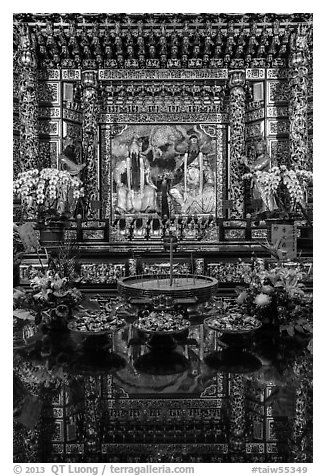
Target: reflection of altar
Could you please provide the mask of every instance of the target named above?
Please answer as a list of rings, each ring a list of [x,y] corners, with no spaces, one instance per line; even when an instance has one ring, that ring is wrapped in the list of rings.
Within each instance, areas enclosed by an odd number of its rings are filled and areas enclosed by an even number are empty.
[[[38,390],[43,401],[43,409],[36,427],[28,430],[16,419],[15,423],[14,460],[28,460],[26,445],[22,442],[24,437],[34,437],[28,451],[34,451],[35,460],[50,462],[59,457],[61,461],[83,462],[87,458],[112,462],[159,462],[158,455],[166,462],[181,461],[185,463],[195,462],[230,462],[236,453],[238,460],[245,457],[247,462],[256,461],[258,451],[262,461],[269,461],[272,449],[274,458],[281,462],[289,462],[288,438],[294,435],[286,412],[274,412],[279,386],[271,381],[271,376],[279,375],[272,365],[259,371],[248,356],[239,363],[219,355],[217,369],[206,364],[201,353],[208,355],[217,349],[214,332],[207,330],[203,335],[200,325],[191,325],[190,335],[199,345],[177,346],[178,357],[172,356],[162,367],[156,359],[148,360],[149,349],[142,345],[127,345],[131,334],[127,331],[119,331],[115,337],[115,352],[126,364],[122,367],[98,366],[97,362],[76,361],[76,353],[72,351],[71,358],[76,364],[63,367],[65,372],[47,368],[45,359],[40,359],[35,367],[32,362],[32,354],[26,354],[14,368],[16,379],[24,380],[55,374],[50,386],[33,385],[33,391]],[[290,404],[295,408],[296,394],[283,383],[281,399],[286,394]],[[301,404],[308,405],[308,395],[304,391],[300,396]],[[240,449],[235,453],[233,447],[235,432]]]

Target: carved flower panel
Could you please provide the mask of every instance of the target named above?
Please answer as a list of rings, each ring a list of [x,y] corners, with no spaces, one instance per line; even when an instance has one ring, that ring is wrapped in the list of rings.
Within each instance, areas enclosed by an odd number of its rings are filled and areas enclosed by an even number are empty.
[[[42,137],[43,135],[58,136],[59,134],[59,122],[57,121],[52,121],[43,120],[39,121],[39,133]]]
[[[287,165],[289,164],[290,156],[290,147],[289,140],[276,140],[272,139],[274,140],[270,140],[270,155],[272,159],[272,162],[279,165]]]
[[[20,171],[20,145],[19,136],[14,135],[13,140],[13,168],[14,172],[13,173],[14,177],[16,177]]]
[[[263,108],[247,113],[247,122],[255,121],[256,120],[263,119],[265,114],[264,108]]]
[[[60,70],[58,69],[49,69],[43,68],[39,70],[38,70],[37,74],[38,76],[38,80],[60,80]]]
[[[313,79],[311,75],[308,75],[308,97],[312,99],[313,97]]]
[[[19,76],[18,74],[14,74],[13,77],[13,95],[14,99],[18,99],[19,97]]]
[[[308,114],[308,131],[311,132],[313,131],[313,116],[312,114]]]
[[[214,79],[228,79],[228,71],[225,67],[220,69],[200,70],[175,69],[167,70],[162,69],[158,70],[143,69],[135,70],[123,70],[101,69],[99,71],[99,80],[152,80],[197,80],[201,79],[205,80]]]
[[[263,79],[265,78],[265,69],[263,68],[250,68],[246,69],[246,79],[252,80]]]
[[[287,81],[270,81],[268,84],[268,102],[269,104],[280,103],[288,102],[289,98],[289,86]]]
[[[40,155],[42,168],[47,167],[51,167],[56,168],[58,165],[58,158],[59,144],[58,140],[53,141],[49,141],[41,140],[39,144],[39,153]]]
[[[62,69],[62,79],[65,80],[80,80],[81,78],[81,70],[79,69]]]
[[[59,101],[60,99],[59,95],[60,87],[60,83],[58,82],[40,82],[38,86],[38,88],[39,100],[40,104],[46,104],[59,105]]]
[[[290,130],[290,124],[288,120],[282,120],[268,120],[267,127],[267,134],[270,135],[288,135]]]
[[[250,138],[254,137],[261,136],[262,127],[263,123],[260,121],[246,126],[246,138]]]
[[[64,137],[67,137],[81,141],[82,139],[82,126],[79,124],[72,123],[64,120],[63,125],[63,133]]]
[[[267,79],[280,79],[287,78],[288,76],[288,69],[286,68],[281,68],[286,65],[284,64],[283,60],[278,60],[278,62],[277,63],[275,59],[274,61],[273,68],[267,69]]]
[[[19,125],[20,124],[19,120],[19,116],[14,114],[13,117],[13,131],[17,133],[19,133],[20,128]]]
[[[287,106],[271,106],[267,107],[267,117],[288,117],[289,112]]]
[[[60,107],[39,107],[38,113],[39,115],[39,117],[48,118],[59,118],[60,116]]]

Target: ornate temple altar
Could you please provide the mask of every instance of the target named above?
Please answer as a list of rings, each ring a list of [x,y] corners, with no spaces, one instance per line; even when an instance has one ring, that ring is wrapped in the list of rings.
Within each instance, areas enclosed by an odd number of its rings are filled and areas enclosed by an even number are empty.
[[[153,14],[149,15],[101,14],[16,14],[14,18],[14,174],[32,168],[50,167],[68,170],[84,182],[85,192],[65,239],[78,240],[84,261],[83,270],[86,282],[110,282],[112,275],[127,274],[138,259],[144,267],[153,265],[153,257],[158,251],[158,264],[165,259],[161,239],[171,231],[179,239],[180,267],[193,252],[193,260],[204,254],[205,270],[226,259],[263,252],[257,242],[266,240],[267,226],[254,220],[254,212],[261,206],[242,177],[246,169],[242,158],[246,155],[249,166],[255,159],[254,149],[257,142],[264,140],[272,164],[312,168],[312,20],[310,14],[186,15]],[[292,248],[303,256],[311,256],[311,240],[305,238],[306,218],[298,213]],[[21,272],[22,279],[31,261],[27,258]],[[15,222],[24,219],[15,205]]]
[[[275,330],[260,330],[221,362],[218,358],[228,347],[216,330],[205,325],[206,301],[214,301],[213,311],[233,308],[236,287],[247,286],[254,259],[258,271],[272,270],[277,255],[285,269],[308,277],[300,282],[302,296],[312,290],[312,186],[310,182],[303,198],[307,208],[296,206],[290,220],[267,221],[266,200],[254,181],[243,178],[250,170],[277,167],[313,171],[312,14],[40,14],[20,13],[13,17],[14,47],[13,176],[32,170],[50,169],[68,172],[78,186],[83,184],[83,194],[74,196],[75,212],[65,221],[64,237],[56,241],[43,241],[36,214],[21,206],[19,197],[14,195],[14,222],[18,230],[24,227],[23,257],[19,258],[18,294],[28,291],[36,270],[46,271],[62,252],[67,263],[76,265],[73,283],[74,289],[107,314],[124,310],[127,324],[110,335],[110,352],[83,346],[70,328],[58,338],[55,333],[40,331],[41,325],[14,323],[15,405],[24,409],[15,419],[14,451],[16,462],[167,462],[308,462],[312,460],[311,425],[312,416],[311,359],[306,347],[313,330],[309,321],[299,344],[287,336],[282,340]],[[135,327],[131,301],[154,297],[167,299],[156,308],[178,313],[182,303],[188,327],[173,339],[174,348],[162,358]],[[32,412],[31,422],[21,403],[26,396],[30,406],[42,403],[42,409]],[[207,356],[216,357],[213,366]],[[190,307],[196,297],[196,310]],[[167,308],[168,298],[175,301]]]

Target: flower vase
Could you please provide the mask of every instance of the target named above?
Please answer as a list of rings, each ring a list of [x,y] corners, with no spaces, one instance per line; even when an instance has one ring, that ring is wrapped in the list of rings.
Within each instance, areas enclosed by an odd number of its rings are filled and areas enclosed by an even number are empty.
[[[64,241],[65,237],[65,230],[67,225],[67,221],[54,221],[56,222],[51,222],[47,224],[43,224],[38,227],[40,234],[40,244],[45,247],[53,247],[62,245]]]

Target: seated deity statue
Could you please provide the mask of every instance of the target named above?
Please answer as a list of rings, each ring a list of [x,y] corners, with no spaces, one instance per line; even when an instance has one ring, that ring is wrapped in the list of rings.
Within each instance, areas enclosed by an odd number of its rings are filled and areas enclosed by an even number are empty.
[[[203,213],[213,213],[215,206],[215,198],[214,173],[210,167],[204,155],[199,147],[198,137],[193,134],[190,138],[188,150],[180,159],[180,163],[176,167],[174,179],[177,183],[170,188],[169,193],[176,213],[186,214]]]
[[[142,145],[140,140],[134,137],[128,149],[128,156],[117,164],[114,170],[114,179],[116,184],[117,198],[116,212],[121,214],[126,213],[155,212],[158,210],[157,201],[157,188],[152,182],[149,163],[146,157],[141,153]]]

